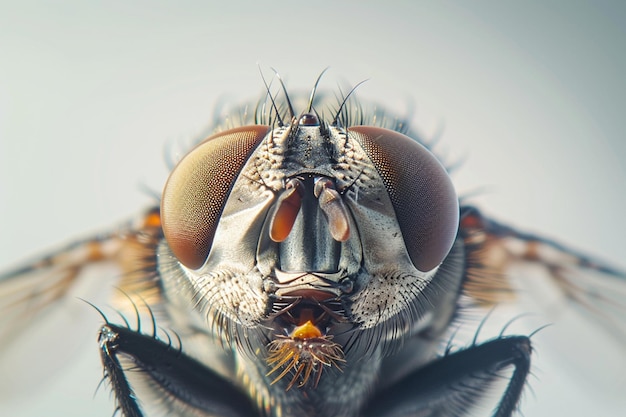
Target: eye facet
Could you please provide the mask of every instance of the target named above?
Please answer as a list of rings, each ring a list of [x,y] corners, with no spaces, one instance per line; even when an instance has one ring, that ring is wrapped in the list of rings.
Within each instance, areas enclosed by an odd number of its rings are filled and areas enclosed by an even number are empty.
[[[417,142],[398,132],[378,127],[364,126],[356,126],[348,129],[349,134],[358,141],[376,168],[384,183],[395,211],[408,253],[415,267],[421,271],[428,271],[439,265],[447,255],[455,239],[459,223],[459,210],[458,199],[451,181],[445,169],[429,151]]]
[[[221,214],[233,184],[250,155],[265,137],[270,129],[267,125],[253,125],[233,129],[213,135],[202,142],[181,160],[172,172],[164,188],[161,206],[161,213],[165,237],[173,253],[184,266],[195,269],[203,265],[210,251]]]

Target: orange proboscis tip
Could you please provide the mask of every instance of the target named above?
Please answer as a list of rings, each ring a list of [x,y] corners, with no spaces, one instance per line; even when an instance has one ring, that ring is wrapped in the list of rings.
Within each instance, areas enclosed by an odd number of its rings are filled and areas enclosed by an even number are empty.
[[[318,338],[322,336],[322,332],[309,320],[303,324],[295,328],[291,336],[292,338],[305,339]]]

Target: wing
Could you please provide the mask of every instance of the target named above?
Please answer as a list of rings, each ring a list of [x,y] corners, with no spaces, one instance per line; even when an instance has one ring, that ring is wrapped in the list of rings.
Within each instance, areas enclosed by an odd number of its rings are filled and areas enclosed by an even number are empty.
[[[589,395],[598,394],[597,401],[614,404],[618,410],[623,404],[621,392],[626,388],[626,358],[624,354],[626,345],[626,272],[547,238],[523,232],[482,215],[475,207],[465,206],[462,211],[460,232],[469,248],[468,279],[463,289],[473,305],[492,310],[492,316],[506,316],[505,321],[529,311],[533,324],[526,327],[528,333],[547,324],[551,325],[532,338],[537,354],[533,360],[539,374],[535,380],[552,380],[552,385],[577,381],[577,389]],[[517,311],[512,315],[498,314],[511,305]],[[513,333],[508,328],[504,332]]]
[[[46,377],[64,368],[70,360],[90,345],[95,344],[95,336],[102,319],[84,300],[102,306],[108,305],[125,314],[135,305],[160,304],[160,292],[155,284],[155,249],[162,236],[158,208],[152,208],[135,221],[127,223],[110,232],[101,234],[73,243],[28,265],[0,275],[0,375],[12,376],[0,379],[0,397],[8,398],[14,395],[26,392],[49,381]]]
[[[551,310],[564,306],[583,312],[599,326],[605,328],[623,343],[626,341],[626,272],[544,237],[523,232],[483,216],[475,207],[465,206],[462,210],[461,231],[467,243],[475,248],[471,253],[471,263],[465,290],[476,302],[487,307],[531,297],[539,304],[543,302],[546,309]],[[543,269],[544,274],[530,272]],[[521,268],[529,268],[524,274]],[[535,277],[539,275],[544,275],[539,279]]]

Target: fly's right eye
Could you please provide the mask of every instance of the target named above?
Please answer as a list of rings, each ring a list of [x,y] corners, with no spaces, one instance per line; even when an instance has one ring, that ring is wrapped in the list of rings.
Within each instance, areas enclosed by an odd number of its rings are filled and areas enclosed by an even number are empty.
[[[459,207],[457,195],[446,171],[436,158],[424,147],[412,139],[398,132],[371,126],[355,126],[348,129],[349,133],[359,142],[379,173],[386,187],[395,210],[398,223],[402,232],[407,251],[415,267],[421,271],[429,271],[441,263],[449,252],[456,238],[459,222]]]
[[[228,198],[234,182],[251,154],[266,136],[270,128],[264,125],[254,125],[241,127],[218,133],[208,138],[197,146],[179,162],[172,172],[164,188],[161,204],[161,211],[163,230],[166,239],[172,251],[179,261],[188,268],[197,269],[203,265],[209,254],[222,211]]]

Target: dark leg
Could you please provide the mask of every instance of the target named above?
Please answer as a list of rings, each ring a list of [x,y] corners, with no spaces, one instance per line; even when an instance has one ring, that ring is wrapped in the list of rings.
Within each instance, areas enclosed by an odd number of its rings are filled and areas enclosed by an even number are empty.
[[[512,336],[495,339],[446,356],[414,372],[382,392],[378,393],[364,410],[365,417],[385,417],[418,416],[422,417],[447,416],[464,416],[472,405],[478,403],[491,384],[502,378],[501,371],[511,366],[515,367],[505,390],[493,414],[494,417],[510,417],[517,406],[529,370],[531,347],[529,338],[522,336]]]
[[[141,386],[147,386],[152,392],[151,398],[158,398],[158,404],[168,415],[187,409],[193,409],[211,415],[235,417],[250,417],[259,415],[248,397],[230,382],[197,361],[187,356],[178,349],[152,336],[142,334],[122,327],[106,323],[101,329],[99,335],[102,362],[105,369],[105,376],[109,379],[116,398],[121,415],[125,417],[138,417],[143,416],[136,393],[128,377],[141,378]]]

